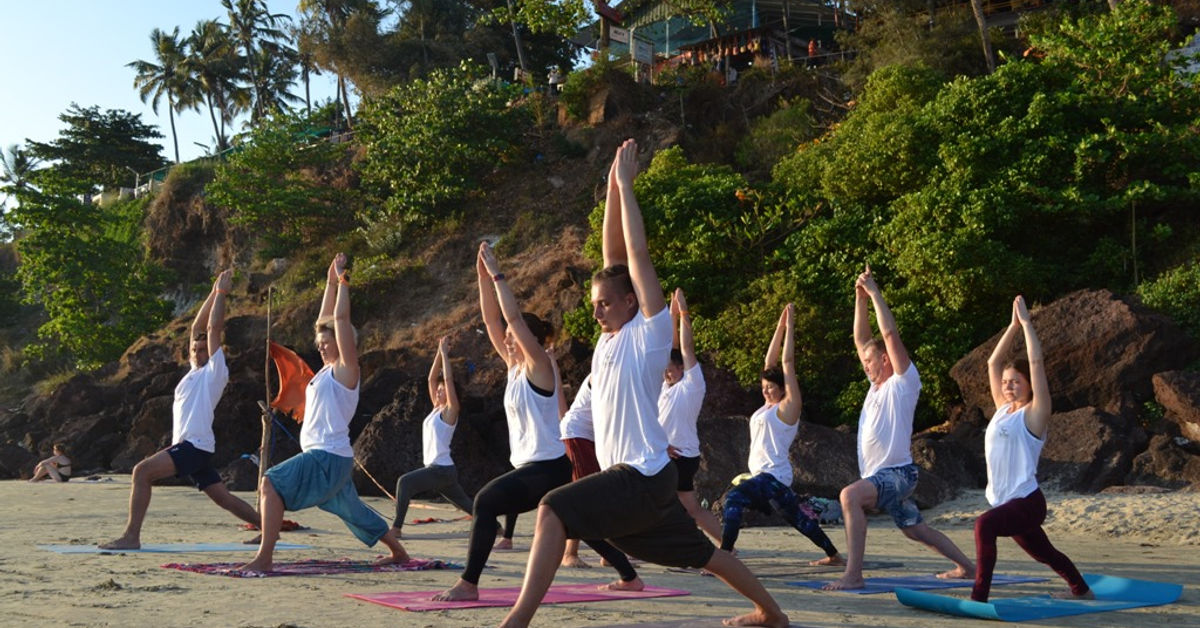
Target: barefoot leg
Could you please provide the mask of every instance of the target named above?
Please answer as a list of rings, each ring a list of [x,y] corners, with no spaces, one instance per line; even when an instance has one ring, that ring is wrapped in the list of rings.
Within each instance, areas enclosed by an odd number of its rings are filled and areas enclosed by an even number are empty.
[[[717,549],[704,568],[722,580],[733,589],[753,603],[754,608],[752,612],[725,620],[723,624],[733,626],[767,626],[781,628],[788,626],[788,618],[757,578],[739,561],[726,551]]]
[[[140,532],[151,498],[151,488],[154,481],[174,475],[176,471],[174,463],[169,454],[164,450],[140,462],[135,467],[132,474],[127,523],[121,537],[98,546],[102,549],[140,549]]]
[[[284,510],[284,503],[272,485],[269,477],[264,477],[260,486],[261,540],[258,552],[253,560],[242,567],[241,570],[266,572],[271,570],[273,563],[273,551],[279,536]]]
[[[566,541],[566,531],[563,523],[550,507],[541,504],[537,511],[537,521],[523,585],[517,601],[500,626],[508,628],[528,626],[533,616],[550,586],[562,558]]]

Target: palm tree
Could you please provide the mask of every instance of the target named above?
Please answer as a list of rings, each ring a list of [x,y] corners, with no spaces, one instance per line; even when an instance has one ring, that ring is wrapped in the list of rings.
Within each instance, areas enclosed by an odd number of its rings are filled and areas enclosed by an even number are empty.
[[[240,85],[246,74],[244,60],[237,54],[237,45],[224,25],[215,20],[200,20],[195,26],[186,41],[187,53],[186,63],[187,71],[198,83],[213,124],[216,144],[213,152],[220,152],[229,146],[225,128],[235,113],[236,92],[246,89]],[[219,125],[217,115],[218,110],[221,114]]]
[[[12,144],[4,151],[0,152],[0,189],[5,192],[5,204],[11,198],[14,193],[27,189],[30,185],[30,178],[41,161],[18,144]]]
[[[299,102],[300,98],[291,92],[290,88],[295,84],[298,72],[298,62],[295,51],[289,47],[265,45],[251,66],[255,75],[259,77],[259,87],[255,99],[255,104],[260,120],[263,115],[288,109],[291,103]]]
[[[156,62],[139,60],[126,64],[137,72],[133,85],[139,89],[140,98],[144,103],[149,99],[153,111],[157,114],[160,100],[166,95],[176,163],[180,162],[177,136],[173,113],[196,107],[201,97],[198,84],[187,72],[185,51],[179,37],[179,26],[169,34],[155,28],[150,34]]]
[[[278,63],[273,60],[264,61],[259,57],[275,53],[287,47],[279,42],[287,41],[286,33],[278,27],[292,18],[284,14],[271,14],[264,0],[220,0],[229,17],[229,30],[241,48],[246,61],[253,97],[251,115],[251,124],[256,123],[266,112],[268,99],[265,93],[268,82],[275,82],[273,79],[259,75],[259,70],[264,67],[278,67]]]
[[[305,30],[305,38],[328,45],[336,41],[345,30],[347,22],[354,13],[366,14],[376,21],[385,14],[372,0],[299,0],[298,10],[305,15],[308,26]],[[324,67],[336,74],[338,94],[341,100],[347,123],[352,125],[348,95],[347,81],[344,72],[337,66],[337,62],[331,58]]]
[[[989,74],[995,71],[995,57],[987,28],[986,19],[984,14],[981,0],[971,0],[972,9],[980,34],[983,51]]]
[[[321,74],[321,68],[317,65],[315,54],[312,49],[312,32],[314,25],[310,19],[302,19],[300,25],[289,28],[292,38],[296,43],[296,59],[299,69],[301,79],[304,85],[304,98],[306,115],[311,117],[310,76]]]

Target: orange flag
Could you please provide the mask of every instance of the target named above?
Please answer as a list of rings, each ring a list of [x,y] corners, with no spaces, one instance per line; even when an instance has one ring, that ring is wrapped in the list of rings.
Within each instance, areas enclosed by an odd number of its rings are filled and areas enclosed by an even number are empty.
[[[271,401],[271,407],[291,414],[294,420],[301,422],[303,418],[305,405],[305,389],[314,374],[307,364],[294,352],[283,346],[271,341],[269,345],[270,355],[277,369],[280,379],[280,389],[275,399]]]

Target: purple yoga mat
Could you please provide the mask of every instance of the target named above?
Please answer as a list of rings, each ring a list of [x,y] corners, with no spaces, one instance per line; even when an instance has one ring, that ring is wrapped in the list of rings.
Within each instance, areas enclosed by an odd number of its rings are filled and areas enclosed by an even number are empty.
[[[479,589],[479,600],[473,601],[443,602],[431,600],[440,591],[396,592],[365,594],[345,594],[345,596],[402,610],[417,611],[459,609],[485,607],[509,607],[515,603],[520,592],[520,587]],[[541,604],[627,600],[690,595],[689,591],[650,586],[639,592],[600,590],[595,583],[551,586]]]
[[[167,563],[160,567],[211,575],[218,575],[243,578],[259,578],[283,576],[312,575],[413,571],[463,568],[459,565],[439,560],[414,559],[402,564],[374,565],[367,561],[356,561],[348,559],[332,560],[323,560],[312,559],[293,562],[276,562],[273,566],[273,570],[268,572],[246,571],[239,569],[244,563]]]

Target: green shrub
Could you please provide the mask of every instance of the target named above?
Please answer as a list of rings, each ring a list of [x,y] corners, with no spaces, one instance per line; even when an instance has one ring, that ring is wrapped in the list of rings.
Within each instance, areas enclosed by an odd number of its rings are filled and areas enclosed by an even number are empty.
[[[1176,321],[1194,338],[1200,338],[1200,263],[1195,260],[1163,273],[1151,281],[1143,282],[1138,288],[1138,293],[1146,305],[1164,313]]]
[[[355,134],[366,155],[356,166],[377,203],[363,215],[368,240],[374,247],[386,250],[399,244],[404,228],[455,213],[455,204],[478,190],[483,177],[512,158],[522,132],[528,125],[529,112],[509,104],[519,93],[519,88],[503,85],[489,78],[481,67],[463,63],[459,68],[435,70],[426,78],[399,85],[380,97],[364,102]]]

